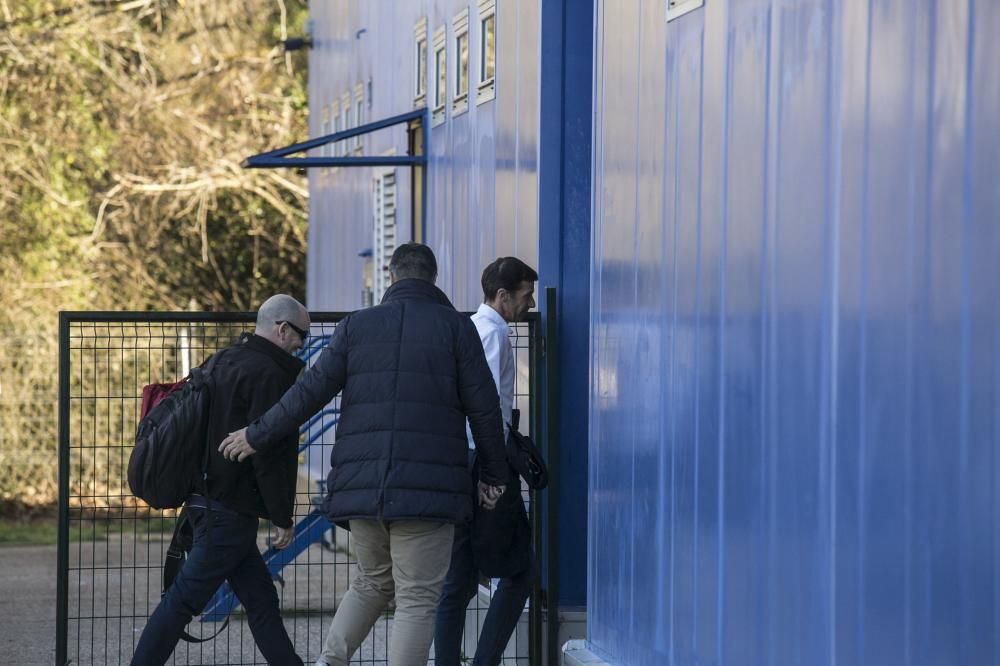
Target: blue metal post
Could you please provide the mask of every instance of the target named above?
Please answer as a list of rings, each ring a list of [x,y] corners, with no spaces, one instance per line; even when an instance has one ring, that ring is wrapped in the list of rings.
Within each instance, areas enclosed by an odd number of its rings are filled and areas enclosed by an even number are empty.
[[[545,549],[553,558],[542,585],[557,598],[549,598],[548,663],[558,663],[558,608],[583,607],[586,603],[587,490],[588,420],[580,416],[587,413],[590,315],[591,138],[593,27],[593,0],[559,0],[541,5],[541,45],[539,155],[539,227],[540,287],[556,286],[556,298],[543,306],[543,320],[553,318],[558,350],[552,349],[546,339],[546,353],[558,352],[559,364],[545,364],[550,370],[543,379],[543,394],[556,396],[556,408],[543,410],[543,439],[557,435],[556,458],[548,463],[560,471],[559,487],[544,500],[558,502],[558,524],[545,531],[559,544],[555,552]]]

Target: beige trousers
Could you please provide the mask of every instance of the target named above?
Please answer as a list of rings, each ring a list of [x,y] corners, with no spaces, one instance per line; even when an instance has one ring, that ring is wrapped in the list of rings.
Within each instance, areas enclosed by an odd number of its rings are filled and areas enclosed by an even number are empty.
[[[454,531],[454,525],[420,521],[394,521],[388,523],[370,520],[350,520],[353,547],[357,558],[357,573],[336,611],[325,640],[322,656],[332,666],[346,666],[394,595],[396,606],[388,649],[388,666],[426,666],[433,637],[436,608],[445,577],[449,568]]]

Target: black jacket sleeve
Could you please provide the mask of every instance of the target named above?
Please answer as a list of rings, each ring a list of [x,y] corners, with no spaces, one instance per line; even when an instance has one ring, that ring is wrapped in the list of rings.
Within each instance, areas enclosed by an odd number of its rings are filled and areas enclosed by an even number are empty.
[[[260,418],[252,421],[246,433],[248,444],[259,452],[267,450],[285,438],[295,434],[301,425],[328,403],[342,390],[346,380],[347,358],[347,337],[350,317],[346,317],[336,328],[329,343],[313,366],[309,368],[283,396],[279,402],[272,407]]]
[[[471,319],[462,317],[456,349],[459,398],[468,420],[480,462],[480,480],[491,485],[505,485],[509,477],[509,466],[506,460],[501,412],[498,391],[487,362],[478,333]]]
[[[251,457],[257,484],[269,518],[276,525],[283,528],[292,528],[293,522],[295,491],[295,484],[297,472],[297,455],[293,443],[289,442],[288,448],[283,447],[267,451]]]
[[[294,499],[295,495],[295,479],[297,464],[296,437],[285,437],[269,450],[249,458],[253,468],[257,487],[271,522],[280,527],[287,528],[293,526]],[[256,419],[277,402],[287,384],[276,380],[272,377],[266,377],[251,386],[248,413],[249,419]]]

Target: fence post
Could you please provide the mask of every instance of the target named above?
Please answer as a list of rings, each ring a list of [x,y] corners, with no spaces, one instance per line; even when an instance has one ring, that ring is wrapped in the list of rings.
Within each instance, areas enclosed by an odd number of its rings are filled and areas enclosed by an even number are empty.
[[[547,610],[547,647],[548,663],[554,666],[559,663],[558,627],[559,623],[559,593],[558,546],[559,535],[558,512],[559,492],[558,437],[558,353],[556,316],[557,308],[557,295],[555,287],[545,287],[546,298],[544,343],[546,436],[546,452],[549,475],[547,511]]]
[[[529,666],[542,666],[542,612],[541,605],[542,533],[541,491],[532,490],[531,515],[532,537],[538,570],[534,580],[529,609]],[[541,361],[544,357],[541,352],[540,319],[532,318],[528,320],[530,341],[529,348],[530,381],[529,388],[529,413],[530,417],[529,432],[535,442],[542,443],[539,435],[542,421],[539,411],[541,403],[538,392],[541,385]]]
[[[69,473],[70,367],[70,355],[69,342],[70,322],[69,313],[60,311],[59,320],[59,396],[58,439],[58,518],[57,569],[56,584],[57,588],[56,619],[56,665],[61,666],[67,664],[68,614],[69,521]]]

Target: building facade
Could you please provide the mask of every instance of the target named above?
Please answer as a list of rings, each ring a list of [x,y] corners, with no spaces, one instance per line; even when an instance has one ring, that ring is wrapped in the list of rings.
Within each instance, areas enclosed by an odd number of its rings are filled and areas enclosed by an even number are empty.
[[[535,266],[556,298],[539,306],[555,334],[545,383],[556,401],[543,423],[543,437],[553,440],[560,482],[549,492],[559,522],[544,529],[554,568],[543,583],[569,620],[586,611],[586,649],[613,664],[983,664],[1000,659],[1000,493],[1000,300],[1000,76],[1000,4],[981,0],[417,0],[313,2],[309,127],[312,137],[427,106],[427,182],[417,193],[409,169],[310,169],[308,300],[312,310],[349,310],[379,300],[385,258],[395,243],[417,237],[433,247],[441,263],[441,286],[461,310],[479,304],[479,271],[496,256],[516,254]],[[405,154],[412,138],[401,126],[320,150],[366,155]]]
[[[559,185],[541,193],[541,162],[561,158],[561,127],[551,127],[544,142],[542,117],[565,118],[567,114],[543,112],[540,103],[560,104],[554,85],[542,82],[542,49],[551,48],[565,29],[545,30],[540,3],[534,0],[411,0],[385,3],[354,0],[310,4],[309,100],[311,137],[319,137],[417,109],[427,109],[421,137],[403,125],[311,149],[311,157],[406,155],[426,141],[426,187],[416,169],[403,167],[309,168],[310,209],[307,266],[307,303],[312,310],[349,310],[378,302],[388,281],[387,260],[398,243],[417,239],[432,246],[439,261],[439,284],[458,309],[473,311],[482,300],[481,270],[499,256],[516,255],[540,271],[543,286],[569,285],[559,296],[569,315],[559,317],[561,348],[575,349],[575,361],[565,364],[557,382],[574,388],[562,391],[564,424],[552,424],[561,430],[560,461],[550,461],[563,479],[561,489],[542,494],[543,513],[550,514],[548,502],[567,507],[554,526],[561,552],[548,551],[548,537],[543,544],[558,581],[543,574],[543,588],[561,607],[563,633],[548,640],[553,651],[567,637],[585,635],[586,573],[587,344],[589,320],[589,186],[578,191],[574,222],[579,231],[569,254],[560,248],[566,216],[558,212]],[[589,176],[592,8],[570,14],[585,23],[574,35],[586,50],[577,54],[581,121],[571,177]],[[543,415],[543,434],[550,429]]]
[[[482,267],[498,256],[517,255],[533,265],[537,263],[538,10],[530,1],[506,3],[457,1],[315,2],[310,6],[312,30],[309,91],[311,136],[321,136],[424,106],[429,109],[426,220],[421,223],[410,170],[402,167],[370,169],[325,168],[309,170],[310,210],[307,297],[313,309],[350,310],[368,304],[384,290],[386,249],[415,238],[432,246],[439,260],[440,284],[459,309],[475,309],[481,301],[479,278]],[[315,156],[406,155],[410,138],[403,126],[316,149]],[[498,48],[497,34],[504,34],[503,48]]]

